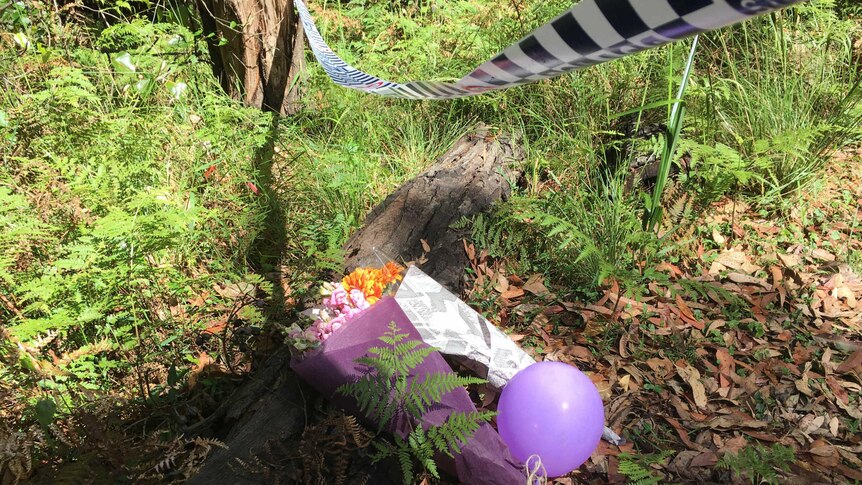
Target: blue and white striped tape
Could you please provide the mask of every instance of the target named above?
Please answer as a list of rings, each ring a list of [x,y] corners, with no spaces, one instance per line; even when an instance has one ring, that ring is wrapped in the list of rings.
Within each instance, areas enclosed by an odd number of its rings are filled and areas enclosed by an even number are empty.
[[[800,2],[805,0],[583,0],[564,13],[510,46],[456,82],[415,81],[404,84],[383,80],[356,69],[335,54],[322,38],[303,0],[294,0],[309,42],[318,61],[332,80],[338,85],[380,95],[410,99],[446,99],[464,97],[507,88],[549,78],[683,39],[701,33],[714,30]]]

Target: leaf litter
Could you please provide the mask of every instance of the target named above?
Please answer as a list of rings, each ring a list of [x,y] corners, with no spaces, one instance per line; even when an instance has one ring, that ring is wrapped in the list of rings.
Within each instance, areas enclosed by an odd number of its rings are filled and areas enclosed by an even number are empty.
[[[489,259],[486,251],[464,243],[475,279],[467,297],[486,299],[496,293],[496,305],[485,315],[506,330],[538,360],[556,360],[576,365],[594,381],[605,403],[607,425],[629,441],[621,447],[602,442],[586,465],[554,483],[625,483],[626,477],[619,474],[620,454],[664,457],[650,465],[650,471],[666,483],[699,481],[751,483],[752,476],[742,477],[719,465],[725,456],[734,456],[747,447],[780,445],[791,449],[795,459],[786,470],[775,469],[782,483],[851,483],[862,478],[862,277],[846,262],[854,251],[862,249],[858,228],[847,226],[846,210],[857,212],[860,206],[829,204],[851,187],[862,187],[860,171],[839,163],[835,180],[843,185],[826,185],[811,203],[828,216],[816,226],[805,226],[797,214],[787,221],[767,220],[743,204],[727,201],[699,224],[712,228],[733,220],[732,238],[710,229],[716,249],[699,251],[699,257],[678,266],[664,261],[655,268],[669,275],[667,281],[649,281],[646,291],[635,297],[621,291],[618,283],[610,280],[594,302],[566,301],[553,293],[554,287],[540,275],[507,275],[502,262]],[[806,242],[789,244],[778,237],[783,226],[802,226]]]

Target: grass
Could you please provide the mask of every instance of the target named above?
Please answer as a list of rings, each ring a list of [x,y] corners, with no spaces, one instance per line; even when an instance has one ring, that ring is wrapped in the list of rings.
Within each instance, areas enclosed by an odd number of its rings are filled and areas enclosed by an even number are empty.
[[[18,7],[0,12],[0,158],[0,342],[2,413],[9,429],[26,430],[50,414],[47,422],[72,422],[99,397],[117,397],[140,405],[161,420],[152,429],[180,430],[171,410],[196,367],[209,358],[227,374],[251,362],[238,329],[274,329],[293,311],[285,297],[299,303],[323,272],[340,270],[342,244],[373,205],[428,166],[477,121],[521,136],[528,155],[522,166],[528,184],[493,214],[468,221],[478,247],[524,272],[541,272],[568,294],[595,296],[599,287],[614,280],[630,295],[662,275],[652,269],[658,261],[678,261],[688,256],[692,211],[654,230],[641,224],[650,187],[626,186],[626,164],[635,156],[661,152],[665,139],[630,140],[627,112],[637,112],[639,125],[665,122],[669,102],[682,80],[690,41],[640,54],[569,75],[479,97],[447,102],[414,102],[370,96],[334,86],[316,64],[309,62],[302,112],[281,121],[227,99],[210,72],[202,36],[174,22],[178,16],[157,6],[135,12],[124,4],[106,2],[101,15],[67,18],[61,26],[49,9]],[[791,209],[819,177],[830,150],[860,140],[858,89],[847,99],[859,79],[859,13],[852,4],[822,0],[701,37],[684,100],[686,111],[676,151],[691,154],[691,170],[680,170],[677,189],[706,204],[723,197],[739,197],[771,214]],[[566,2],[313,2],[323,35],[348,63],[391,80],[456,78],[568,6]],[[212,402],[230,389],[215,380],[202,379]],[[607,153],[622,145],[631,146],[621,166],[610,164]],[[25,53],[14,45],[12,34],[23,35],[33,44]],[[845,249],[845,260],[858,269],[860,254]]]
[[[254,155],[264,143],[270,117],[215,94],[217,86],[191,46],[150,50],[141,47],[129,51],[143,79],[159,70],[159,57],[171,53],[179,60],[146,91],[134,92],[129,75],[110,66],[116,55],[78,45],[71,60],[63,49],[47,48],[14,57],[5,51],[2,60],[4,75],[3,111],[10,122],[0,149],[0,201],[0,294],[4,295],[0,318],[4,322],[3,339],[13,345],[4,347],[0,378],[4,397],[3,414],[8,425],[19,427],[17,419],[48,403],[55,411],[49,422],[79,413],[107,394],[156,405],[168,386],[164,377],[197,362],[202,351],[209,350],[217,361],[232,358],[216,348],[200,349],[192,343],[211,318],[226,318],[239,299],[225,291],[213,292],[214,285],[247,283],[264,292],[267,284],[251,271],[252,249],[261,233],[268,206],[248,188],[248,182],[260,184]],[[139,34],[158,43],[175,33],[147,29]],[[182,81],[190,87],[179,99],[169,89]],[[255,320],[251,306],[243,314],[247,321]]]

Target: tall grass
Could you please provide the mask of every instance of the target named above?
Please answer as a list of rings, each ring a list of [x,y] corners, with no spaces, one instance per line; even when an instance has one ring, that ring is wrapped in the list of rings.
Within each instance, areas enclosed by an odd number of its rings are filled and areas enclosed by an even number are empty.
[[[788,202],[816,176],[829,156],[822,150],[825,140],[839,145],[847,140],[833,140],[827,135],[844,131],[853,118],[854,103],[843,103],[860,76],[859,66],[855,64],[852,39],[859,31],[858,24],[838,18],[829,1],[821,1],[780,12],[705,37],[703,55],[708,69],[693,80],[692,95],[700,98],[696,111],[698,141],[709,144],[719,143],[737,150],[754,177],[741,188],[747,193],[757,197],[759,204],[779,206]]]

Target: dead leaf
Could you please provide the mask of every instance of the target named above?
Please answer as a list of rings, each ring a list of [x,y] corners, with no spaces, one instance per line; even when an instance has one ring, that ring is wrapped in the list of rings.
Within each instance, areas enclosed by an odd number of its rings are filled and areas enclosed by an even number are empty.
[[[502,274],[498,273],[496,277],[496,284],[494,288],[498,293],[505,293],[509,287],[509,283],[507,278]]]
[[[428,242],[424,239],[420,239],[420,242],[424,252],[428,254],[431,250],[431,248]]]
[[[808,378],[809,380],[808,373],[811,368],[811,362],[807,362],[803,372],[801,378],[794,382],[796,389],[798,390],[807,396],[812,397],[814,394],[809,385]]]
[[[858,481],[862,481],[862,471],[855,470],[843,464],[839,464],[836,468],[841,474],[848,478],[852,480]]]
[[[676,295],[676,304],[682,315],[688,319],[696,321],[696,319],[692,311],[684,301],[678,292]]]
[[[839,382],[839,381],[832,376],[826,376],[825,381],[831,391],[837,400],[846,405],[849,404],[849,395],[846,389],[843,388]]]
[[[695,467],[712,467],[718,462],[719,458],[717,453],[711,452],[704,452],[694,457],[690,463],[690,466]]]
[[[700,379],[700,373],[696,368],[683,363],[676,366],[678,374],[688,383],[692,390],[694,401],[698,408],[702,409],[706,409],[708,401],[705,388]]]
[[[525,292],[524,292],[523,288],[515,287],[511,287],[507,290],[502,292],[501,297],[505,299],[513,299],[518,298],[523,296]]]
[[[612,386],[603,375],[598,373],[584,372],[590,379],[596,387],[600,395],[605,402],[611,397],[612,393]]]
[[[205,170],[203,175],[206,180],[210,180],[214,174],[216,170],[216,165],[211,165]]]
[[[848,373],[858,367],[862,366],[862,349],[858,349],[846,360],[839,365],[835,370],[835,372],[841,374]]]
[[[727,278],[736,283],[748,284],[752,284],[759,285],[764,287],[768,287],[767,283],[761,279],[749,275],[733,272],[726,274]]]
[[[834,416],[833,416],[829,422],[829,430],[833,437],[838,437],[839,423],[840,425],[838,418]]]
[[[809,446],[809,453],[811,454],[814,461],[822,466],[829,468],[833,468],[837,466],[841,463],[841,458],[840,456],[832,445],[822,440],[816,440]]]
[[[474,263],[476,263],[475,256],[476,256],[475,252],[475,248],[474,244],[470,243],[469,246],[465,238],[463,241],[465,251],[467,255],[469,260]]]
[[[621,377],[618,381],[618,383],[623,390],[623,392],[629,392],[629,387],[631,379],[631,375],[627,374]]]
[[[740,271],[746,274],[751,274],[759,270],[761,268],[753,264],[752,263],[749,256],[735,247],[724,251],[714,260],[716,262],[728,268]]]
[[[720,451],[727,453],[735,454],[747,446],[747,441],[744,436],[740,435],[726,441]]]
[[[668,416],[664,416],[664,419],[676,430],[678,435],[680,439],[689,449],[693,450],[702,451],[707,451],[703,446],[696,443],[692,442],[688,435],[688,430],[684,428],[680,422],[676,419]]]
[[[542,282],[543,278],[541,274],[535,274],[530,276],[526,282],[523,287],[524,290],[537,296],[544,296],[551,292],[549,291]]]
[[[798,426],[801,431],[806,434],[811,434],[821,428],[826,421],[825,416],[816,416],[809,414],[804,417],[799,423]]]
[[[510,339],[514,342],[519,342],[525,338],[527,334],[509,334]]]
[[[194,388],[198,378],[209,366],[214,365],[215,361],[205,352],[201,352],[198,356],[198,362],[189,372],[187,378],[187,385],[189,389]]]
[[[235,283],[229,283],[213,285],[214,292],[227,299],[234,300],[244,296],[252,295],[256,288],[253,284],[245,282],[239,282]]]
[[[801,261],[798,255],[792,254],[776,254],[777,258],[781,261],[784,266],[788,268],[792,268],[800,265]]]
[[[735,375],[735,364],[733,359],[728,350],[720,347],[716,349],[716,358],[719,363],[719,381],[722,388],[730,386],[732,382],[732,376]]]

